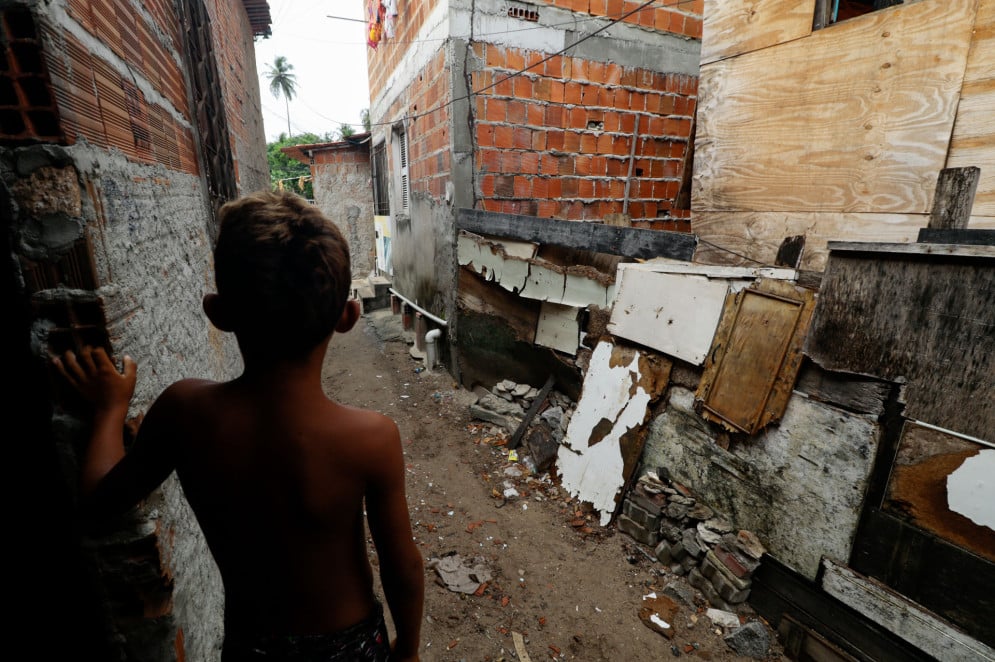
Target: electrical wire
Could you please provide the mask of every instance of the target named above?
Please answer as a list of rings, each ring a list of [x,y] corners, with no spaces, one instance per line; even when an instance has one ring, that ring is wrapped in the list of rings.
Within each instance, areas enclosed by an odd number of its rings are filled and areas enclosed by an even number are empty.
[[[518,70],[491,84],[462,96],[452,99],[426,111],[413,115],[404,116],[404,120],[415,120],[426,116],[460,101],[468,100],[485,91],[521,75],[553,58],[563,54],[587,40],[622,22],[627,18],[654,5],[655,9],[663,7],[655,4],[658,0],[649,0],[636,8],[626,13],[611,19],[609,23],[594,31],[582,37],[575,42],[522,69]],[[665,7],[677,7],[694,2],[696,0],[681,0]],[[362,124],[340,122],[324,117],[328,121],[342,125],[363,126]],[[395,122],[371,123],[370,127],[385,126],[392,126]],[[475,35],[475,38],[485,35]]]

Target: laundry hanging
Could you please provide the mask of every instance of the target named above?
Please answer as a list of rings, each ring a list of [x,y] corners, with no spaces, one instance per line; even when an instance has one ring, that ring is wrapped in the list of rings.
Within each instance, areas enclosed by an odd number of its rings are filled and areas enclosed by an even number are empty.
[[[367,6],[368,25],[367,40],[368,46],[375,49],[383,38],[384,22],[386,10],[380,0],[372,0]]]

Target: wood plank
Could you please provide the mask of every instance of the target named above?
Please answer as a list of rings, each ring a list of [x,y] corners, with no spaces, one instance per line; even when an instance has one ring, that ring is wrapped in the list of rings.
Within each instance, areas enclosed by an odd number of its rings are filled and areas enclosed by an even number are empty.
[[[842,22],[794,41],[701,66],[692,209],[697,210],[885,212],[892,213],[924,213],[929,210],[936,176],[944,166],[973,28],[977,0],[950,0],[946,2],[916,2]]]
[[[809,325],[814,307],[814,292],[787,283],[765,279],[748,288],[728,297],[720,324],[716,332],[696,396],[704,417],[731,430],[752,434],[781,418],[786,407],[802,361],[801,346]]]
[[[536,396],[518,427],[506,445],[507,449],[514,449],[518,448],[525,433],[538,411],[546,400],[549,393],[555,384],[555,376],[550,375]]]
[[[995,217],[995,115],[991,112],[995,105],[995,4],[989,0],[984,0],[979,7],[966,67],[964,82],[947,160],[947,167],[978,166],[981,170],[973,211],[974,216]]]
[[[868,375],[891,381],[906,379],[904,416],[989,441],[995,426],[995,381],[995,332],[995,247],[954,247],[962,251],[989,251],[988,257],[934,254],[894,254],[875,250],[873,244],[853,245],[854,252],[834,252],[826,271],[812,324],[805,346],[805,353],[824,369]],[[913,244],[908,246],[943,247],[947,245]]]
[[[973,660],[995,662],[995,650],[981,642],[959,631],[921,606],[885,586],[828,559],[824,559],[821,586],[826,592],[870,619],[939,660]]]
[[[828,245],[829,250],[838,254],[853,253],[878,254],[885,256],[931,256],[969,259],[974,258],[987,262],[995,258],[995,247],[984,245],[969,245],[926,243],[907,243],[861,242],[839,242],[831,241]]]
[[[811,33],[816,0],[705,0],[701,59],[704,64],[804,37]]]
[[[659,257],[690,261],[697,241],[693,235],[686,233],[604,225],[598,223],[566,221],[469,209],[460,209],[457,214],[457,228],[475,233],[499,236],[540,244],[551,244],[568,248],[576,248],[633,258],[648,259]]]
[[[878,416],[883,412],[890,388],[890,384],[876,379],[843,373],[837,373],[823,370],[813,363],[807,361],[803,366],[795,387],[796,391],[803,393],[810,398],[852,411]]]
[[[924,242],[946,244],[979,245],[995,246],[995,229],[980,229],[946,230],[937,230],[925,228],[919,230],[917,241]]]
[[[609,524],[621,499],[623,489],[637,464],[645,442],[644,425],[650,411],[650,404],[659,398],[667,387],[672,363],[664,358],[645,351],[601,341],[594,349],[585,377],[582,393],[557,456],[557,470],[562,479],[562,485],[571,495],[591,504],[600,514],[601,526]]]
[[[766,556],[754,576],[749,602],[756,611],[774,626],[779,626],[785,614],[821,634],[861,660],[877,662],[935,662],[932,658],[825,593],[811,582],[793,572],[774,558]]]
[[[928,227],[932,229],[965,229],[970,218],[981,169],[971,166],[958,168],[947,168],[941,171],[937,181]]]
[[[572,356],[576,355],[580,338],[579,308],[571,306],[566,306],[544,301],[541,305],[535,336],[535,344],[557,350]]]
[[[915,242],[919,229],[926,226],[929,218],[924,214],[862,214],[822,212],[728,212],[696,211],[692,213],[692,230],[700,239],[694,259],[695,263],[739,265],[775,264],[777,253],[784,239],[790,236],[805,236],[805,245],[798,268],[813,271],[823,271],[829,251],[827,245],[830,240],[850,239],[856,241]]]

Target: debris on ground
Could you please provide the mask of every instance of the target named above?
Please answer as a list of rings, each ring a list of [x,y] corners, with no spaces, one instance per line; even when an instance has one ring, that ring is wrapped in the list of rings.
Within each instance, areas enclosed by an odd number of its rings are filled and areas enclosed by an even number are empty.
[[[674,637],[675,631],[673,624],[680,609],[676,603],[667,596],[658,595],[654,592],[643,596],[643,604],[639,611],[639,617],[647,627],[663,635],[669,639]]]
[[[492,575],[484,559],[478,557],[470,560],[464,560],[457,552],[438,558],[430,559],[426,566],[434,569],[445,587],[454,592],[473,594],[483,585],[492,579]]]

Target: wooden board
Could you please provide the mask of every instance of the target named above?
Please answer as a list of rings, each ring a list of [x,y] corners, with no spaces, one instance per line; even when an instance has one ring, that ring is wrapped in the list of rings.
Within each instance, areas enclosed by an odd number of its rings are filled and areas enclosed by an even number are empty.
[[[579,315],[579,308],[561,305],[545,301],[541,303],[540,313],[535,334],[535,340],[536,344],[563,352],[572,356],[576,355],[579,343],[580,332]]]
[[[705,64],[729,57],[779,44],[808,35],[812,31],[815,0],[705,0],[703,15],[704,19],[701,52],[701,63]]]
[[[729,281],[721,278],[712,279],[703,275],[664,273],[622,268],[616,297],[607,330],[614,335],[635,342],[697,365],[704,362],[720,319],[729,287]]]
[[[920,1],[842,22],[794,41],[701,66],[692,210],[809,211],[928,213],[937,175],[945,165],[978,0]]]
[[[809,336],[805,344],[805,353],[825,369],[863,374],[889,380],[906,379],[904,416],[989,441],[995,429],[995,332],[995,248],[983,246],[962,247],[964,252],[990,251],[989,258],[936,254],[931,255],[879,252],[834,252],[828,264]],[[896,248],[928,247],[942,248],[947,245],[913,244]]]
[[[711,212],[695,211],[692,215],[692,230],[700,238],[694,261],[705,264],[751,265],[751,259],[764,264],[774,264],[778,249],[786,237],[802,235],[806,238],[799,269],[823,271],[828,254],[827,243],[832,240],[916,242],[919,229],[925,227],[928,221],[928,214],[861,214],[822,212]]]
[[[686,233],[613,226],[588,222],[555,220],[546,218],[490,212],[463,208],[457,211],[457,228],[469,232],[499,236],[540,244],[551,244],[568,248],[575,248],[633,258],[648,259],[660,257],[682,260],[689,260],[693,254],[696,240],[693,235]]]
[[[978,166],[982,169],[973,211],[973,215],[995,217],[995,115],[992,111],[995,106],[995,2],[984,0],[980,3],[970,49],[960,101],[947,161],[948,167]]]
[[[810,322],[814,304],[814,295],[811,291],[783,282],[764,279],[749,288],[729,296],[709,354],[696,396],[697,404],[705,418],[722,425],[729,430],[754,434],[783,415],[802,361],[801,345]]]
[[[941,617],[960,627],[969,634],[990,646],[995,646],[995,621],[990,617],[995,611],[995,564],[963,550],[875,508],[869,508],[863,517],[848,565],[858,572],[877,579]]]
[[[956,510],[956,504],[951,504],[948,481],[956,478],[957,471],[967,459],[978,455],[985,447],[975,443],[912,423],[906,423],[888,485],[882,509],[971,552],[995,562],[995,529],[980,525]],[[995,509],[995,503],[990,503],[991,508]]]
[[[827,593],[898,636],[940,660],[971,660],[995,662],[995,650],[958,630],[914,602],[883,585],[859,574],[841,564],[824,559],[821,586]]]
[[[813,399],[851,411],[879,416],[883,413],[890,388],[888,383],[875,379],[842,373],[835,373],[823,370],[809,361],[805,361],[794,389]]]

